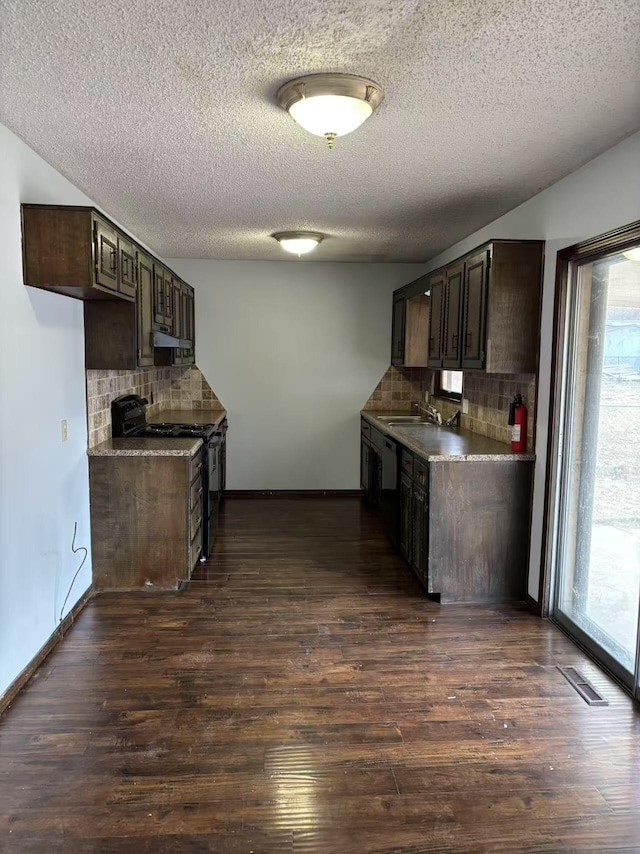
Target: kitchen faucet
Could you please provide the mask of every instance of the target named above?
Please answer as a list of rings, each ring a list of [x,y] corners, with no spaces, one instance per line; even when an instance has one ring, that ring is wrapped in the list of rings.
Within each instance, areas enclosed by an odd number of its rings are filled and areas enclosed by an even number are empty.
[[[426,420],[431,422],[439,426],[443,424],[441,413],[433,406],[427,403],[416,403],[415,405],[418,411],[425,416]]]

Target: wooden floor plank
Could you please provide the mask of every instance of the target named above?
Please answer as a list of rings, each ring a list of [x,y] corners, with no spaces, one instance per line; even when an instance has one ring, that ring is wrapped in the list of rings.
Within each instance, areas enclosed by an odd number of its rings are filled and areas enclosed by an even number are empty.
[[[34,852],[155,852],[422,854],[434,852],[568,852],[640,850],[640,715],[631,700],[551,624],[533,617],[523,605],[441,606],[429,602],[381,533],[379,518],[355,498],[228,500],[215,553],[184,592],[172,594],[104,594],[94,599],[0,722],[0,852]],[[556,669],[557,663],[577,665],[611,701],[608,707],[588,707]]]

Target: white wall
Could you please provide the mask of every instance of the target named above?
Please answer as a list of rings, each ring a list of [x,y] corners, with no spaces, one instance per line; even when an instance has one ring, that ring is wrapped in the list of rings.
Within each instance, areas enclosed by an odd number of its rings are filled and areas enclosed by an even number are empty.
[[[256,262],[169,259],[168,263],[196,289],[197,364],[230,413],[228,484],[229,489],[356,489],[359,485],[359,412],[390,363],[391,291],[416,277],[417,265],[315,263],[310,261]]]
[[[79,301],[22,286],[20,202],[90,204],[89,200],[0,124],[0,693],[4,691],[51,635],[59,621],[63,602],[81,558],[70,551],[75,521],[78,525],[77,545],[90,546],[84,359],[83,308]],[[91,582],[91,563],[89,559],[77,579],[65,610],[66,614]],[[68,420],[68,443],[61,443],[61,419]]]
[[[554,299],[557,252],[563,248],[640,219],[640,134],[636,134],[554,185],[431,260],[423,269],[427,271],[445,264],[490,238],[521,239],[545,239],[546,244],[541,331],[541,354],[537,427],[534,502],[529,580],[529,594],[537,601],[539,584],[544,511],[544,490],[550,390]]]

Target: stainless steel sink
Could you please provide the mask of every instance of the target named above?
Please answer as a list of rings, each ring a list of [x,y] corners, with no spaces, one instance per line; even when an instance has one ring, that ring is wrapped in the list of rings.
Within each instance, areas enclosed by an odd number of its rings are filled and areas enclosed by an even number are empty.
[[[377,420],[389,424],[393,423],[396,424],[425,423],[422,416],[418,415],[408,415],[404,416],[400,415],[401,416],[377,416]]]

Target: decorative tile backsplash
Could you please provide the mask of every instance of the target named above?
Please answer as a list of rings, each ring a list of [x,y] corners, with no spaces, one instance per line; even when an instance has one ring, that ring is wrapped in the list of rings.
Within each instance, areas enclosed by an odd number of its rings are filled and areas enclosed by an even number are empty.
[[[380,381],[365,405],[364,410],[410,410],[414,403],[424,402],[425,398],[424,393],[431,390],[432,372],[427,368],[409,368],[390,366]]]
[[[220,409],[224,408],[199,369],[195,366],[141,369],[137,371],[86,370],[87,392],[88,442],[90,448],[111,437],[111,401],[120,395],[135,393],[147,398],[150,402],[147,411],[148,416],[155,415],[167,409]]]
[[[533,450],[536,397],[536,375],[492,375],[477,371],[464,371],[463,396],[469,400],[469,413],[461,415],[461,424],[463,428],[505,443],[511,442],[511,429],[507,424],[508,410],[511,399],[516,393],[520,393],[528,410],[527,441],[527,451]],[[432,392],[434,372],[426,368],[407,368],[390,366],[365,405],[364,410],[391,410],[410,411],[416,403],[424,403],[426,391]],[[453,415],[462,406],[449,400],[431,396],[430,401],[441,413],[445,420]]]

